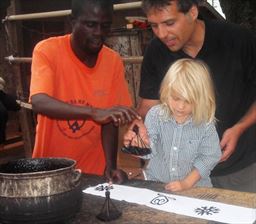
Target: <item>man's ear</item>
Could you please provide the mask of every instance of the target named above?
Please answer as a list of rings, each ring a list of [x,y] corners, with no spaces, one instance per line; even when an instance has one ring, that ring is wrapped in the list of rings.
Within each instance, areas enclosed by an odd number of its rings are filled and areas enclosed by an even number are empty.
[[[194,5],[190,8],[189,12],[188,12],[192,19],[195,20],[198,18],[199,10],[197,6]]]
[[[76,18],[71,14],[70,16],[69,14],[69,22],[72,28],[74,27],[72,26],[74,26],[76,22]]]

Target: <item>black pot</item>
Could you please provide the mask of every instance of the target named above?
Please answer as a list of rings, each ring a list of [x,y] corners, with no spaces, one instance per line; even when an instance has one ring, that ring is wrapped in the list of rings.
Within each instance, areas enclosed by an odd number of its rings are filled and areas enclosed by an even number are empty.
[[[80,170],[75,169],[76,161],[64,158],[40,158],[38,159],[22,159],[10,162],[0,166],[0,223],[41,223],[57,223],[66,221],[74,217],[81,207],[82,197],[82,191],[80,181],[81,174]]]

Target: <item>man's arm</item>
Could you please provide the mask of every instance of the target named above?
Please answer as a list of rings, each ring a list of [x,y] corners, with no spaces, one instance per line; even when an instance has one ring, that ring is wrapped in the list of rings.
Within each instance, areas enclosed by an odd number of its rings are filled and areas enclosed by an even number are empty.
[[[145,99],[141,98],[139,105],[137,109],[137,111],[143,119],[143,121],[145,117],[150,108],[160,103],[160,101],[159,100]]]
[[[128,178],[127,174],[123,171],[119,169],[117,169],[117,161],[118,141],[118,128],[111,123],[107,123],[109,124],[102,125],[101,134],[102,139],[102,143],[105,155],[106,162],[105,173],[106,178],[107,177],[108,181],[116,183],[121,183],[128,179]]]
[[[51,118],[68,120],[69,119],[80,119],[82,120],[89,119],[101,124],[105,124],[109,122],[113,122],[117,125],[121,125],[126,124],[131,122],[135,119],[140,119],[140,116],[132,109],[128,107],[122,106],[118,106],[110,108],[105,109],[101,109],[88,106],[82,106],[72,105],[56,99],[45,94],[36,94],[31,97],[32,107],[34,112],[42,114],[47,116]]]
[[[256,124],[256,100],[251,106],[245,115],[235,126],[238,126],[240,129],[242,133],[254,124]]]
[[[224,161],[228,159],[234,151],[236,147],[238,141],[241,135],[250,127],[254,124],[256,124],[256,102],[254,102],[249,109],[245,115],[232,127],[226,130],[223,135],[220,143],[223,153],[220,161]]]
[[[102,136],[102,144],[104,149],[106,161],[106,168],[112,169],[116,169],[117,167],[116,163],[117,159],[118,138],[118,128],[112,125],[114,124],[111,123],[107,123],[109,124],[102,125],[101,138]]]

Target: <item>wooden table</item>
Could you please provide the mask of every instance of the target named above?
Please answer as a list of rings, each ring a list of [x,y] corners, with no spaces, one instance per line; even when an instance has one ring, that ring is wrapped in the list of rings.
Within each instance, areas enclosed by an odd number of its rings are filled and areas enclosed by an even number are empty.
[[[130,203],[122,201],[112,200],[118,210],[122,212],[122,216],[118,219],[106,223],[115,224],[154,224],[158,223],[165,224],[169,223],[174,224],[212,224],[217,222],[194,218],[161,211],[144,206]],[[208,200],[252,208],[256,208],[256,194],[226,190],[214,188],[194,188],[177,194],[179,195]],[[100,211],[104,203],[105,198],[87,194],[83,194],[83,201],[81,210],[71,222],[73,224],[78,224],[89,223],[93,224],[98,223],[104,223],[96,218],[96,216]],[[155,191],[167,193],[165,192],[163,184],[149,181],[137,180],[130,180],[124,184],[129,186],[147,188]],[[82,185],[84,189],[90,186],[94,186],[104,182],[103,177],[88,175],[82,175]]]

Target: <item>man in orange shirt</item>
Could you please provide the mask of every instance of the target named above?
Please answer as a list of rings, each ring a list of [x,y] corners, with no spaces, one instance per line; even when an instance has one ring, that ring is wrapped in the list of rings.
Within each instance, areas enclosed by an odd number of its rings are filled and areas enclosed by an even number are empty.
[[[77,165],[83,172],[101,175],[105,172],[107,178],[112,181],[121,182],[125,176],[124,172],[117,169],[116,165],[118,134],[118,126],[129,123],[136,118],[140,118],[134,110],[129,108],[132,104],[124,76],[124,69],[122,61],[118,54],[104,45],[104,40],[110,30],[112,20],[113,8],[113,1],[99,0],[72,0],[72,23],[73,27],[72,34],[46,39],[37,44],[33,52],[31,85],[30,94],[33,110],[38,113],[35,145],[32,157],[67,157],[77,161]]]

